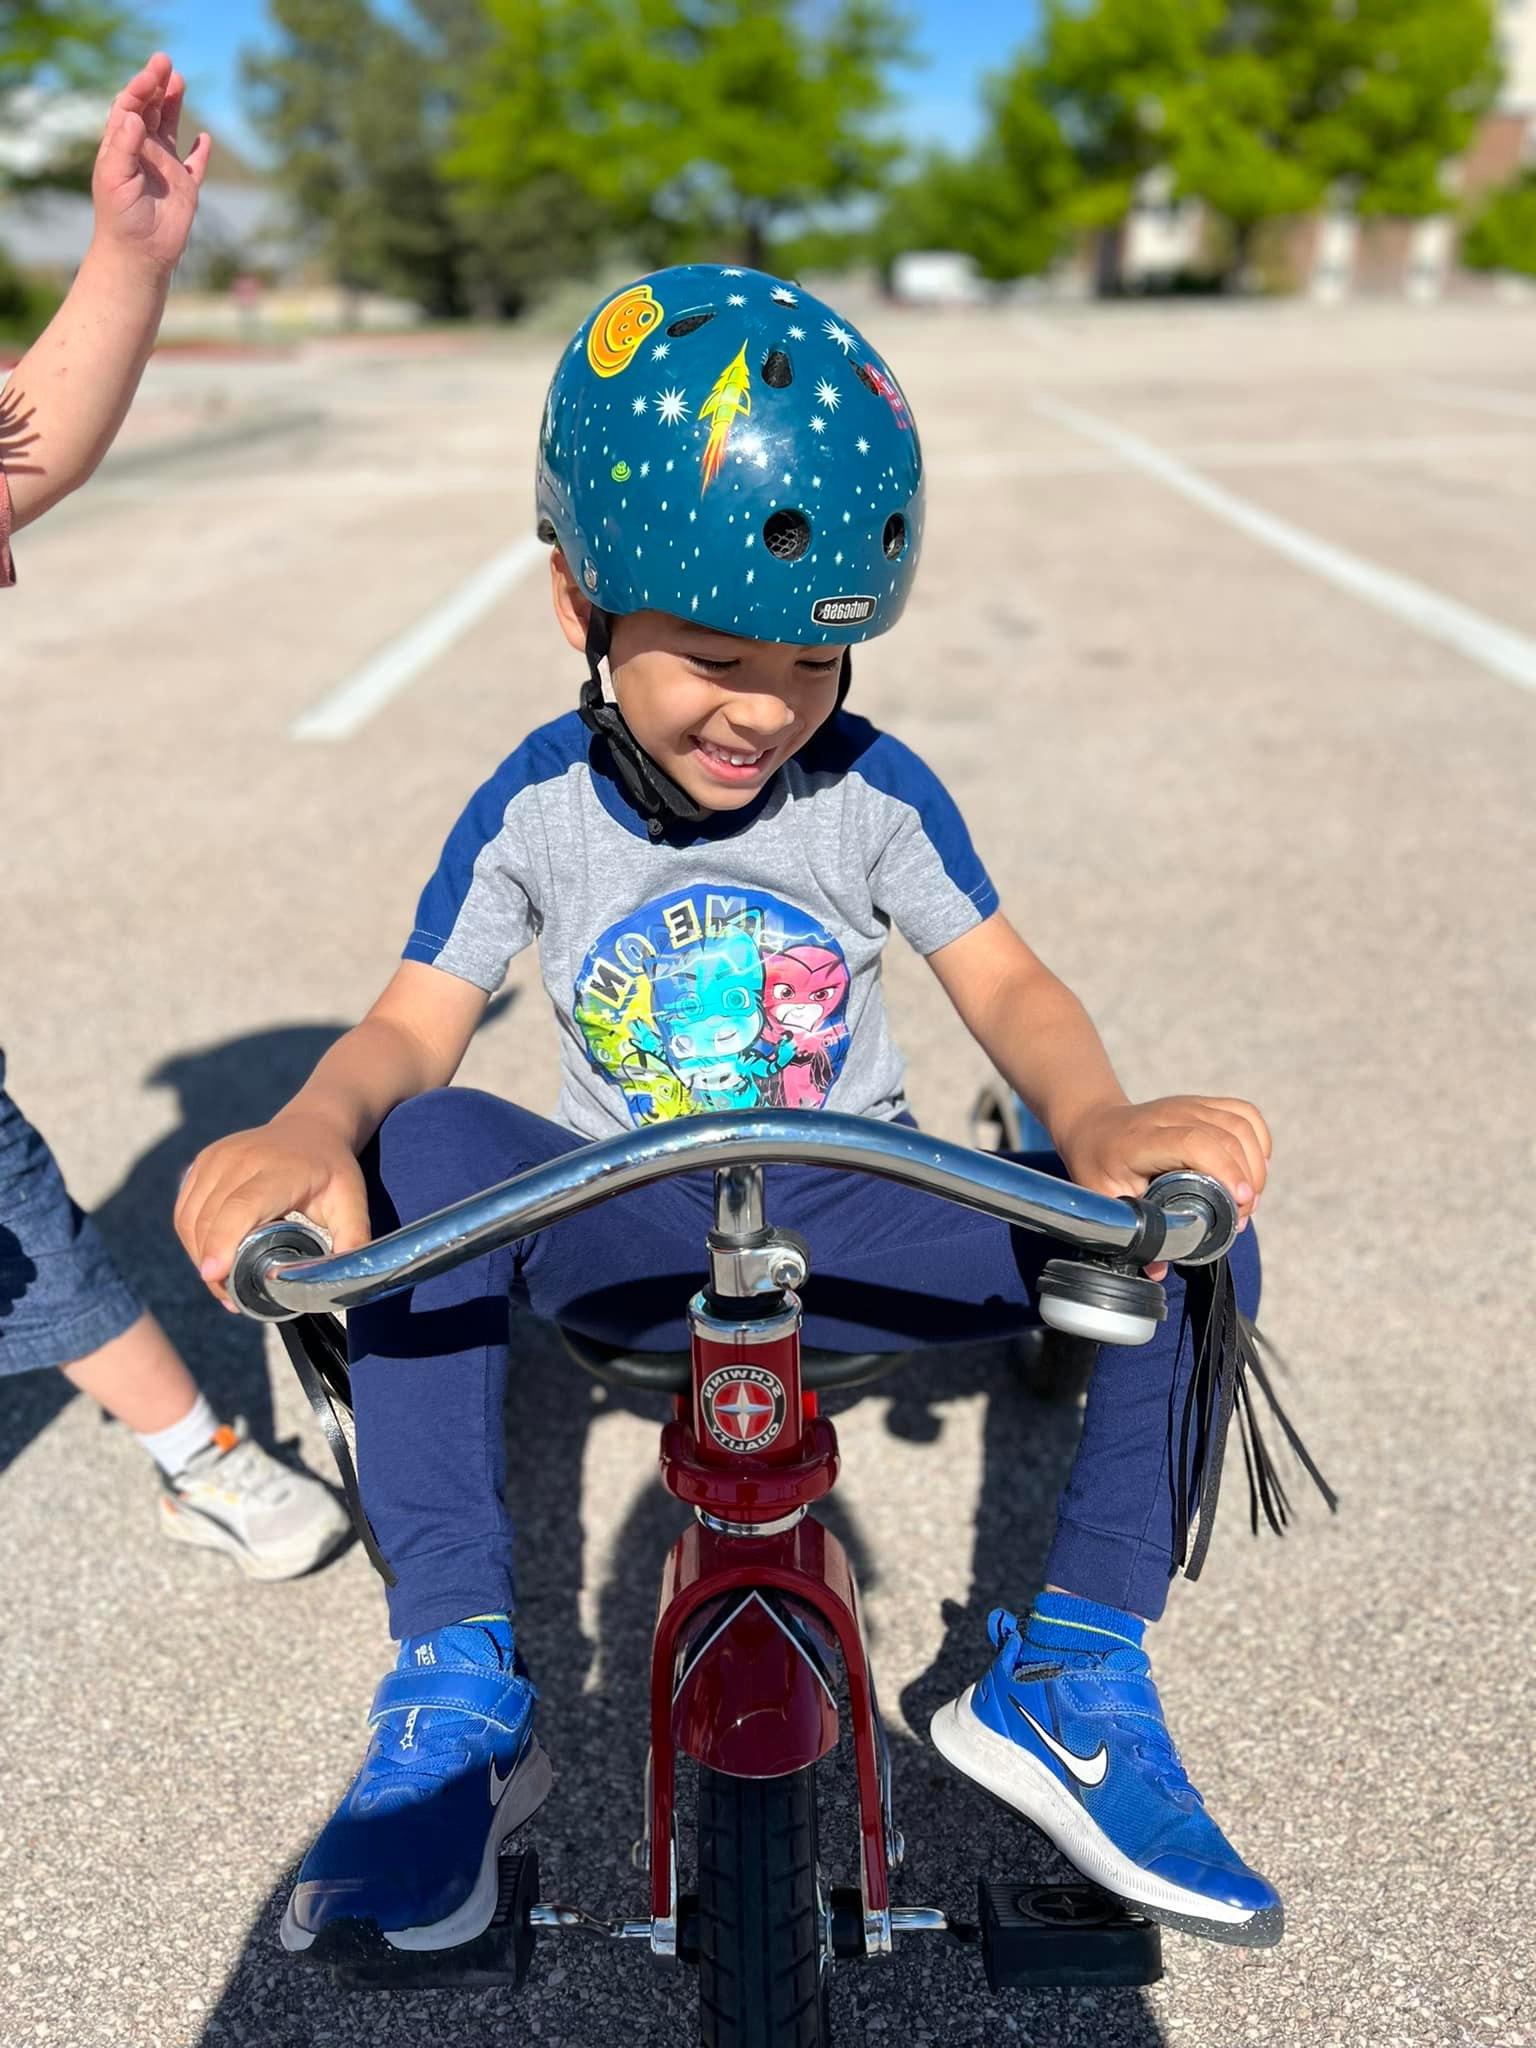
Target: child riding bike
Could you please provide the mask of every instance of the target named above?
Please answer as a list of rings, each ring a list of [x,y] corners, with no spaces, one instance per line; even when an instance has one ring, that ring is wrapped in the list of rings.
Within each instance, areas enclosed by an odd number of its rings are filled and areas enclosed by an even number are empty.
[[[579,709],[531,733],[471,798],[426,886],[402,964],[372,1009],[269,1125],[214,1144],[195,1161],[177,1208],[183,1243],[217,1293],[246,1231],[302,1209],[345,1251],[591,1139],[701,1110],[783,1104],[911,1121],[879,976],[891,924],[926,957],[965,1025],[1050,1131],[1070,1177],[1109,1194],[1139,1194],[1160,1171],[1191,1167],[1226,1183],[1246,1223],[1264,1187],[1271,1139],[1257,1109],[1224,1095],[1129,1103],[1084,1008],[1012,930],[953,800],[902,744],[845,708],[853,645],[894,627],[912,586],[924,530],[922,464],[915,423],[894,375],[853,326],[797,286],[749,271],[695,265],[657,272],[611,297],[584,323],[556,369],[540,429],[536,501],[558,626],[589,666]],[[354,1922],[406,1950],[443,1949],[475,1937],[492,1918],[499,1846],[545,1796],[550,1768],[532,1732],[536,1695],[516,1642],[501,1407],[511,1348],[530,1314],[631,1350],[682,1347],[681,1301],[712,1211],[706,1173],[641,1188],[350,1315],[348,1336],[363,1505],[395,1579],[388,1603],[400,1654],[375,1694],[370,1745],[356,1779],[305,1858],[282,1928],[293,1953]],[[1194,1363],[1181,1334],[1182,1281],[1169,1274],[1170,1316],[1146,1349],[1101,1354],[1040,1597],[1026,1619],[994,1611],[989,1669],[933,1722],[943,1754],[1028,1816],[1097,1881],[1153,1915],[1221,1940],[1261,1945],[1280,1938],[1282,1904],[1208,1816],[1170,1741],[1142,1642],[1181,1557],[1177,1422]],[[1033,1325],[1043,1242],[926,1194],[859,1175],[773,1168],[773,1214],[815,1247],[805,1335],[818,1348],[868,1351],[995,1338]],[[563,1084],[554,1119],[449,1083],[512,956],[536,939],[559,1034]],[[1259,1268],[1250,1230],[1232,1255],[1239,1304],[1255,1309]]]

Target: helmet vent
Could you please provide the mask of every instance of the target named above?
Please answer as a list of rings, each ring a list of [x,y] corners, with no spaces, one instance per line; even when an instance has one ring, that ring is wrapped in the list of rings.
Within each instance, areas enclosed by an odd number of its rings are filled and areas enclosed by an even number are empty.
[[[905,552],[908,538],[906,520],[902,513],[893,513],[886,521],[882,537],[882,550],[887,559],[896,560]]]
[[[547,515],[541,515],[537,523],[537,538],[546,545],[555,545],[558,541],[557,529]]]
[[[781,509],[770,514],[763,525],[763,539],[770,552],[780,560],[793,561],[802,557],[809,548],[812,532],[810,521],[802,511]]]
[[[716,316],[713,308],[684,315],[670,323],[666,329],[667,335],[673,338],[681,338],[694,332],[706,324]]]
[[[793,382],[793,368],[789,355],[783,349],[773,348],[766,353],[762,369],[763,382],[775,390],[788,388]]]
[[[877,396],[884,396],[880,384],[870,365],[864,362],[859,362],[854,365],[855,373],[864,385]]]

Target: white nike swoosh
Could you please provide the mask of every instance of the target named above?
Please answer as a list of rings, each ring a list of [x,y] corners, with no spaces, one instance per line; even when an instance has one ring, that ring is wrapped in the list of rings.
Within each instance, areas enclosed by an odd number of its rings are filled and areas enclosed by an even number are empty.
[[[516,1762],[512,1765],[505,1777],[499,1776],[494,1758],[489,1765],[489,1792],[490,1802],[493,1808],[498,1805],[516,1774]]]
[[[1102,1743],[1092,1755],[1085,1757],[1066,1748],[1010,1696],[1009,1702],[1047,1748],[1079,1783],[1092,1789],[1102,1783],[1108,1768],[1107,1747]]]

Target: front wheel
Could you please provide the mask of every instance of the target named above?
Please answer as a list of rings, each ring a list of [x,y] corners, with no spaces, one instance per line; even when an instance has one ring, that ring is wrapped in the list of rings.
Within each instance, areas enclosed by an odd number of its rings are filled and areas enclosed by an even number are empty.
[[[698,1945],[702,2048],[825,2048],[830,2039],[826,2005],[827,1972],[817,1862],[817,1807],[813,1767],[768,1779],[739,1779],[700,1766],[698,1774]]]

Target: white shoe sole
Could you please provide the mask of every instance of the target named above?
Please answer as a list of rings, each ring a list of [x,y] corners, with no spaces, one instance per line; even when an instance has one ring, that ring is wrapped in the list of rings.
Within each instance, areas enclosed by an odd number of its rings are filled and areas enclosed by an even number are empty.
[[[313,1569],[340,1546],[347,1534],[349,1524],[333,1524],[318,1537],[307,1537],[302,1544],[259,1552],[252,1550],[235,1533],[197,1509],[176,1506],[162,1498],[159,1510],[159,1526],[166,1539],[195,1548],[215,1551],[232,1559],[247,1578],[270,1582],[292,1579]]]
[[[503,1843],[542,1805],[552,1787],[553,1774],[549,1759],[535,1737],[510,1781],[494,1814],[474,1887],[459,1908],[431,1926],[383,1931],[385,1941],[400,1951],[429,1952],[456,1947],[477,1938],[491,1923],[499,1896],[498,1861]],[[316,1935],[298,1925],[293,1913],[293,1898],[291,1894],[280,1927],[281,1946],[290,1953],[302,1953],[311,1947]]]
[[[1090,1817],[1084,1807],[1044,1764],[982,1722],[971,1707],[974,1686],[936,1711],[929,1726],[934,1746],[949,1763],[1034,1823],[1085,1877],[1155,1919],[1221,1940],[1248,1945],[1268,1945],[1279,1939],[1284,1920],[1279,1906],[1258,1912],[1211,1899],[1151,1875],[1124,1855]]]

